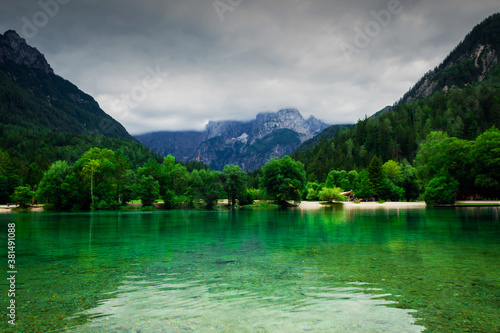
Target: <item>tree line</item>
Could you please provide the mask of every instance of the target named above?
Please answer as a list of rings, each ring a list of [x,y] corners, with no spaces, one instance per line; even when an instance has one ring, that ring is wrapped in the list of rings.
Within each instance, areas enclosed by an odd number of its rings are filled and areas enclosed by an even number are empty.
[[[352,190],[354,195],[359,198],[373,198],[377,200],[405,201],[424,200],[430,205],[447,204],[453,204],[456,199],[476,199],[481,198],[498,199],[500,194],[500,131],[494,126],[473,140],[466,140],[448,136],[446,132],[434,131],[429,134],[424,142],[420,145],[412,166],[405,158],[400,162],[389,160],[383,163],[381,157],[374,155],[367,167],[360,170],[335,169],[329,172],[323,184],[317,181],[307,183],[307,199],[323,199],[320,192],[327,188],[339,188],[343,190]]]
[[[273,200],[282,207],[288,206],[290,201],[298,202],[305,200],[341,201],[347,198],[341,194],[348,190],[355,198],[366,200],[414,201],[423,200],[432,205],[453,203],[457,198],[469,199],[478,197],[496,199],[500,196],[500,131],[493,126],[473,140],[467,140],[450,137],[447,133],[435,131],[430,133],[420,147],[412,165],[406,160],[399,162],[391,159],[383,163],[382,157],[374,156],[366,168],[356,170],[334,169],[329,171],[324,181],[310,180],[304,164],[288,156],[272,159],[261,168],[249,174],[236,165],[226,165],[222,171],[211,170],[204,166],[188,169],[187,165],[176,161],[174,157],[169,155],[160,162],[153,158],[148,159],[143,165],[135,169],[122,152],[95,147],[85,152],[73,165],[63,160],[53,163],[34,187],[26,184],[16,187],[9,199],[23,205],[38,201],[58,210],[103,210],[116,209],[134,200],[141,200],[143,206],[152,206],[155,201],[162,200],[166,209],[196,206],[200,204],[209,209],[216,205],[219,199],[227,197],[229,205],[250,205],[257,199]],[[0,193],[2,188],[3,175],[0,179]],[[4,171],[0,162],[0,174]],[[3,200],[9,194],[4,191]]]

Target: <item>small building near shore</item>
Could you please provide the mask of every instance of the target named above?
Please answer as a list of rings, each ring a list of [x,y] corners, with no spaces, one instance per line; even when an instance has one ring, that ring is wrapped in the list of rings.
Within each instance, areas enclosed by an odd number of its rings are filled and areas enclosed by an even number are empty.
[[[354,199],[354,195],[352,190],[350,191],[340,193],[341,195],[346,196],[348,197],[348,201],[353,201]]]

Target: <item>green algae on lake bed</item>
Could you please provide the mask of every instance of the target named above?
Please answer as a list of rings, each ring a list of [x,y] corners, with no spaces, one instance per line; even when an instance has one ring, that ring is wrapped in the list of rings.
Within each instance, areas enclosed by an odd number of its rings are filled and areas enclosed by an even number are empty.
[[[499,331],[500,233],[497,208],[422,209],[358,211],[338,208],[313,211],[283,211],[275,210],[138,212],[69,214],[15,214],[0,216],[0,227],[4,228],[10,222],[16,222],[18,272],[17,281],[17,325],[14,329],[3,322],[1,327],[4,332],[34,332],[66,329],[72,332],[140,331],[144,332],[193,330],[197,331],[302,332],[382,331],[387,332],[414,331],[456,332],[461,331],[488,332]]]

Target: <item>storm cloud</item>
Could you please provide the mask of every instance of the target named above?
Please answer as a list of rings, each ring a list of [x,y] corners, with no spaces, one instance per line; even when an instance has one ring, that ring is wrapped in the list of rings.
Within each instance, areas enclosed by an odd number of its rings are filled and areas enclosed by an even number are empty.
[[[328,123],[352,123],[395,102],[426,72],[439,64],[476,24],[500,9],[498,0],[444,0],[440,1],[414,0],[365,0],[361,1],[291,0],[264,1],[260,0],[149,0],[143,1],[51,0],[29,1],[4,0],[1,6],[0,31],[13,29],[44,54],[57,74],[69,80],[96,99],[104,110],[120,122],[133,134],[162,130],[202,129],[209,120],[250,120],[259,112],[295,107],[305,116],[313,115]]]

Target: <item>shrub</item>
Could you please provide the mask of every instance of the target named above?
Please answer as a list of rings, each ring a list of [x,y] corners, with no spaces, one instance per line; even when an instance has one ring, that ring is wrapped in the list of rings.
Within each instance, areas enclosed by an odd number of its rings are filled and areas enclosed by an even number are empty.
[[[334,200],[337,201],[346,201],[346,197],[340,194],[343,191],[339,188],[330,188],[324,187],[319,193],[319,199],[324,201],[328,201],[329,202]]]
[[[252,205],[254,201],[254,197],[252,191],[245,189],[240,196],[239,201],[239,205],[241,206],[248,205]]]
[[[172,190],[166,190],[164,194],[163,193],[162,198],[164,202],[164,209],[168,209],[166,210],[172,209],[177,207],[176,198],[175,192]]]
[[[455,199],[459,184],[454,178],[447,174],[439,174],[433,177],[425,189],[424,197],[426,204],[430,205],[451,204],[455,204]]]

